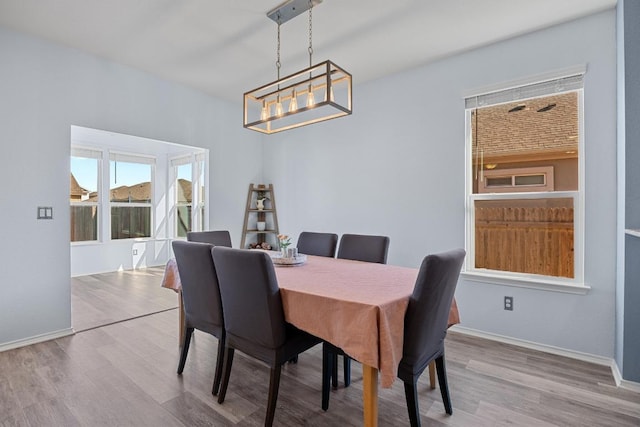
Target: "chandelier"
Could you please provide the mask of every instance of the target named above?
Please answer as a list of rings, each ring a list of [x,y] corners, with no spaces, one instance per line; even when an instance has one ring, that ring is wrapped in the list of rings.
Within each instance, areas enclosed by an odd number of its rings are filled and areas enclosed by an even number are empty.
[[[329,60],[312,65],[313,48],[312,43],[312,8],[323,0],[288,0],[266,14],[277,23],[277,80],[245,93],[243,127],[267,134],[271,134],[352,114],[352,75]],[[282,78],[280,76],[280,25],[308,10],[309,12],[309,67]]]

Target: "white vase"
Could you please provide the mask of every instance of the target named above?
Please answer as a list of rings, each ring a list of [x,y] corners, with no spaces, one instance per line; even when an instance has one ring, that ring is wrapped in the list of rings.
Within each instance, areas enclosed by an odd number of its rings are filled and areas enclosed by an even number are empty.
[[[264,231],[266,228],[266,222],[260,221],[258,221],[257,224],[257,230],[260,231]]]
[[[264,208],[264,200],[266,199],[257,199],[257,209],[259,210],[263,210]]]

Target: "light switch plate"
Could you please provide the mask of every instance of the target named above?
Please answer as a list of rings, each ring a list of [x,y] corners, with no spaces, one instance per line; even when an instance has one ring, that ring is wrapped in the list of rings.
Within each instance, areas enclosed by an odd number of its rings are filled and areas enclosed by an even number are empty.
[[[40,205],[37,209],[37,219],[53,219],[53,208],[51,207],[40,207]]]

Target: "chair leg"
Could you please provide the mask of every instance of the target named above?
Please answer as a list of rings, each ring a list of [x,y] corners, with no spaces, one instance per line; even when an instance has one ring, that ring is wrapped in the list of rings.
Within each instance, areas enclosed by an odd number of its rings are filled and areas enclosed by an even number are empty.
[[[443,355],[435,359],[436,363],[437,374],[441,393],[446,413],[450,415],[452,414],[452,407],[448,387],[444,357]]]
[[[177,371],[178,374],[182,374],[185,364],[190,344],[191,339],[194,329],[195,328],[187,328],[184,335],[184,340],[182,344],[181,357],[180,355],[179,365]]]
[[[277,399],[278,395],[279,385],[281,373],[281,366],[282,365],[278,364],[271,368],[268,402],[266,415],[265,422],[265,427],[271,427],[273,423],[275,412]]]
[[[332,385],[334,389],[337,389],[338,385],[338,354],[334,352],[331,352],[332,364],[333,367],[332,372]]]
[[[429,363],[428,367],[429,379],[430,387],[431,389],[435,389],[436,379],[435,365],[435,361],[433,360]]]
[[[351,369],[351,359],[348,355],[343,355],[343,364],[344,378],[344,382],[345,388],[349,386],[351,381],[350,377]]]
[[[220,387],[221,380],[224,360],[224,350],[226,342],[226,336],[223,330],[221,337],[218,341],[218,346],[216,366],[213,385],[212,390],[212,395],[217,395],[219,391]]]
[[[417,390],[417,384],[414,382],[408,382],[404,382],[405,395],[409,418],[411,427],[420,427],[421,425],[418,403]]]
[[[334,369],[333,362],[333,353],[328,352],[325,346],[323,346],[322,369],[322,408],[325,412],[328,409],[329,403],[330,390],[332,373]]]
[[[221,386],[220,391],[218,397],[218,403],[223,403],[225,398],[230,376],[231,369],[233,361],[234,349],[225,345],[224,363],[223,374]]]

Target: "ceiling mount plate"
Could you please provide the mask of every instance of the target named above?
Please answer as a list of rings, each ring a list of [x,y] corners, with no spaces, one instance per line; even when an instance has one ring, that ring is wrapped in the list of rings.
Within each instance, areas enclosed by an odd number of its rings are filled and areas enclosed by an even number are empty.
[[[309,0],[288,0],[266,13],[268,18],[277,23],[282,24],[304,12],[309,11]],[[314,7],[321,3],[323,0],[311,0],[311,2]]]

